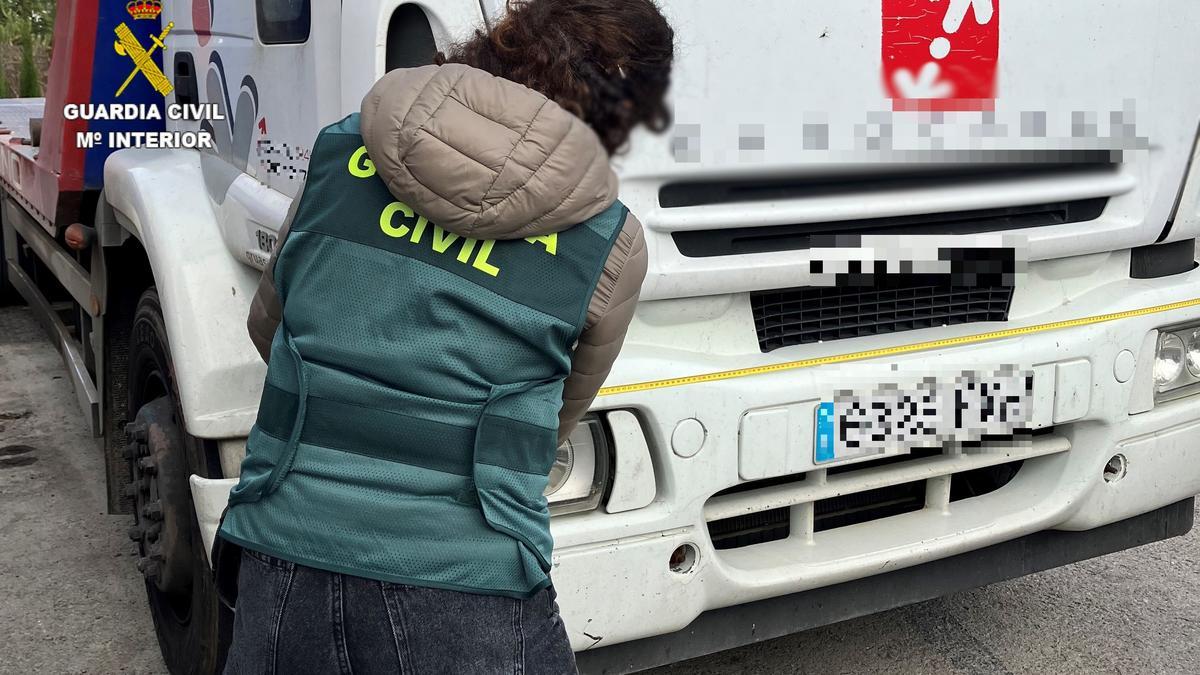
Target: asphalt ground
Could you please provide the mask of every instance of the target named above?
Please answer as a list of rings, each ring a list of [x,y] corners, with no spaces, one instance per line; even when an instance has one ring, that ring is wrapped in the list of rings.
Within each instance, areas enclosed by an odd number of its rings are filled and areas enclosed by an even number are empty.
[[[1200,673],[1200,535],[1195,531],[1184,537],[884,613],[845,622],[653,671],[657,675],[837,673]],[[60,358],[25,308],[0,308],[0,448],[23,444],[29,451],[0,450],[0,673],[164,673],[127,529],[129,517],[106,515],[104,473],[99,448],[88,435]]]

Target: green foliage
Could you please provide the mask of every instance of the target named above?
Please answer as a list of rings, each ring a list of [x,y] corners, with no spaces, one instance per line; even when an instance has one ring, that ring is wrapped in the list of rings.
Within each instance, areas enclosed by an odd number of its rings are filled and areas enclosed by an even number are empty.
[[[48,61],[53,29],[55,2],[47,0],[0,0],[0,99],[14,95],[25,96],[39,96],[41,91],[41,77],[39,63],[45,65]],[[16,83],[15,91],[10,83]]]
[[[19,97],[40,97],[41,91],[38,74],[34,59],[33,45],[34,41],[28,24],[26,25],[26,33],[22,35],[21,56],[18,85]]]
[[[56,3],[50,0],[5,0],[0,8],[0,44],[16,45],[15,38],[25,34],[26,29],[33,36],[35,48],[48,45],[53,31],[54,12]]]

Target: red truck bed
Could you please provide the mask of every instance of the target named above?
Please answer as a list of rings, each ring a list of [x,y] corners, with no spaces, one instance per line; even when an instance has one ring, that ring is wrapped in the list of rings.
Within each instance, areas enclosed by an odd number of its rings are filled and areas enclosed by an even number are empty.
[[[37,98],[0,100],[0,182],[8,193],[46,228],[52,230],[55,199],[57,195],[57,176],[42,166],[39,160],[40,149],[29,144],[30,132],[30,120],[43,118],[45,99]]]

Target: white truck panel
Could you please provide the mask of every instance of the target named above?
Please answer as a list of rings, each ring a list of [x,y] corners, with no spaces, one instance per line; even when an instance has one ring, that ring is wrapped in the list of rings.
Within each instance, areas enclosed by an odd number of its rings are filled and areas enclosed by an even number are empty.
[[[245,436],[254,422],[266,368],[249,340],[245,322],[260,273],[231,256],[225,244],[201,175],[200,154],[193,151],[130,149],[112,154],[105,165],[105,193],[120,222],[141,241],[152,269],[162,305],[187,432],[195,436],[214,439]]]
[[[1200,237],[1200,137],[1199,135],[1191,157],[1190,169],[1181,191],[1178,205],[1172,217],[1174,222],[1166,241],[1178,241],[1184,239]],[[1197,249],[1200,250],[1200,242]]]

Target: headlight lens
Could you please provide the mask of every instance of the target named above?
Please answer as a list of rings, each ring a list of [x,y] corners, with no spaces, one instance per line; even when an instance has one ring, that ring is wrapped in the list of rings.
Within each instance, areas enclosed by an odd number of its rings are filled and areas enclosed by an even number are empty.
[[[1154,380],[1159,391],[1170,389],[1172,384],[1177,380],[1183,371],[1184,347],[1182,339],[1174,333],[1162,333],[1159,338],[1157,353],[1154,368]]]
[[[587,415],[558,449],[555,460],[551,468],[548,483],[544,494],[549,502],[551,514],[557,515],[595,509],[600,503],[608,480],[609,446],[602,422],[597,415]]]
[[[1185,342],[1185,359],[1187,368],[1192,376],[1200,379],[1200,329],[1196,329],[1188,332],[1187,338]]]
[[[564,487],[571,475],[574,464],[575,451],[571,444],[570,439],[557,449],[555,460],[550,471],[548,484],[544,494],[548,497],[552,496]]]
[[[1160,330],[1153,369],[1154,388],[1156,402],[1168,401],[1200,393],[1200,325],[1194,324],[1189,325],[1168,327]]]

